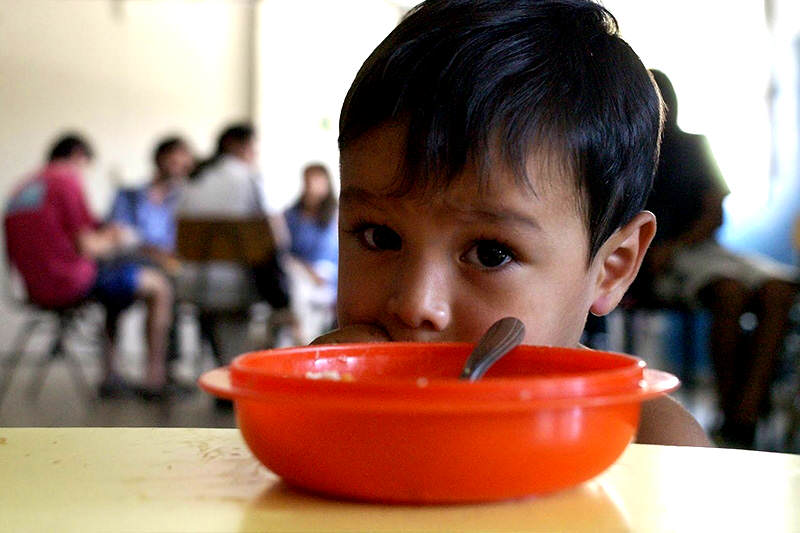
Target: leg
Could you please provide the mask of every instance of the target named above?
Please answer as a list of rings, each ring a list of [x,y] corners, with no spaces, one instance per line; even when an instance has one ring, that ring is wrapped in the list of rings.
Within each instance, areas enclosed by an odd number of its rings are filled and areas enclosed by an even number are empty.
[[[302,344],[299,340],[300,334],[300,325],[292,310],[293,301],[291,301],[288,275],[275,255],[267,263],[252,268],[259,296],[270,305],[271,311],[267,326],[267,347],[274,347],[279,331],[286,326],[290,327],[297,344]]]
[[[137,279],[136,296],[144,300],[147,307],[146,334],[147,340],[147,364],[144,383],[146,388],[155,389],[160,389],[164,387],[167,381],[166,364],[166,346],[169,329],[172,322],[173,294],[171,285],[165,276],[157,270],[149,267],[143,267],[138,272]]]
[[[737,384],[743,353],[739,320],[744,311],[750,295],[746,287],[740,283],[729,279],[720,279],[710,284],[702,290],[699,296],[704,306],[711,312],[712,318],[710,337],[710,348],[712,363],[714,368],[720,405],[726,421],[735,416],[738,407],[739,399]]]
[[[167,372],[169,380],[174,380],[176,369],[181,355],[179,335],[179,331],[177,302],[173,302],[172,313],[172,319],[169,327],[166,354],[167,364]]]
[[[789,313],[797,293],[797,287],[789,282],[771,279],[756,291],[754,309],[758,318],[758,325],[752,339],[752,358],[747,368],[746,378],[742,383],[741,402],[738,413],[741,422],[755,424],[762,407],[768,399],[770,386],[781,351],[781,345],[787,328]]]
[[[112,305],[105,305],[104,338],[103,337],[104,345],[102,349],[102,375],[101,382],[98,388],[98,395],[101,399],[116,398],[122,397],[127,395],[131,392],[130,385],[120,376],[116,367],[118,322],[123,309]]]
[[[200,329],[201,339],[201,343],[200,350],[202,355],[203,345],[203,340],[207,341],[210,349],[212,357],[216,363],[220,366],[225,364],[216,330],[216,325],[218,318],[218,313],[210,311],[204,311],[200,310],[198,320]],[[202,363],[198,368],[198,374],[202,367]]]
[[[109,382],[117,377],[116,361],[116,342],[119,318],[121,311],[118,309],[106,307],[106,314],[104,326],[105,332],[105,346],[103,350],[102,363],[102,370],[103,382]]]

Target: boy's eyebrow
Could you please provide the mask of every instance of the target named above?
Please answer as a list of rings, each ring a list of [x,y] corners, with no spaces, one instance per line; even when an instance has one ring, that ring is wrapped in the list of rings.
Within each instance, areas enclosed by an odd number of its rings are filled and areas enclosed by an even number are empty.
[[[447,203],[446,208],[448,213],[452,213],[455,217],[463,219],[487,221],[493,223],[517,223],[537,230],[541,230],[541,225],[532,217],[506,207],[488,208],[482,206],[468,207]],[[385,201],[397,201],[394,196],[376,194],[361,187],[349,186],[342,189],[340,195],[340,204],[367,204],[377,208],[385,207]]]
[[[370,204],[377,207],[379,202],[383,197],[360,187],[350,186],[346,186],[340,192],[339,204],[362,203]]]
[[[495,209],[488,209],[480,207],[469,208],[453,206],[449,206],[449,211],[455,212],[456,217],[467,219],[486,221],[493,223],[514,223],[523,225],[535,230],[540,230],[541,226],[534,218],[525,215],[514,210],[502,207]]]

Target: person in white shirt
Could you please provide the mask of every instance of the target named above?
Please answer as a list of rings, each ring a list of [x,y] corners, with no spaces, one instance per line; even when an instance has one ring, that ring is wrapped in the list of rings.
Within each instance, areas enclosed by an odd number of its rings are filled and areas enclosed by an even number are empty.
[[[190,297],[204,311],[211,311],[211,314],[201,312],[201,320],[206,320],[205,329],[218,329],[208,322],[219,322],[213,311],[248,308],[253,302],[254,292],[272,308],[269,330],[273,333],[280,325],[293,323],[289,307],[289,293],[285,276],[279,260],[280,251],[288,244],[287,230],[281,216],[269,212],[266,205],[262,179],[257,167],[257,153],[256,132],[252,124],[242,123],[228,126],[219,137],[215,155],[207,161],[200,164],[183,191],[178,208],[179,217],[232,219],[266,216],[269,220],[279,253],[268,263],[257,267],[250,271],[235,265],[216,264],[204,271],[207,278],[202,294],[195,294]]]
[[[188,215],[200,216],[239,217],[266,214],[264,204],[264,196],[261,178],[256,165],[257,153],[255,131],[249,124],[238,124],[226,128],[220,136],[216,153],[212,158],[198,166],[183,194],[180,204],[179,211]]]

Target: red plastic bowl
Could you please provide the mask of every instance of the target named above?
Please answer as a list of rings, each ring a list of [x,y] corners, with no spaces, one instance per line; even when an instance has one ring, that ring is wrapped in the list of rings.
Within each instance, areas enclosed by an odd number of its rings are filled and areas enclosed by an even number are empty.
[[[229,367],[209,371],[200,378],[200,386],[211,394],[234,400],[238,425],[251,451],[263,464],[292,485],[327,495],[373,501],[415,503],[491,501],[549,492],[569,487],[594,477],[613,463],[633,438],[638,424],[641,403],[678,387],[677,377],[647,368],[641,360],[621,354],[578,349],[520,346],[494,365],[483,379],[473,383],[456,380],[472,344],[381,343],[326,345],[255,352],[237,357]],[[325,374],[343,379],[310,379]]]

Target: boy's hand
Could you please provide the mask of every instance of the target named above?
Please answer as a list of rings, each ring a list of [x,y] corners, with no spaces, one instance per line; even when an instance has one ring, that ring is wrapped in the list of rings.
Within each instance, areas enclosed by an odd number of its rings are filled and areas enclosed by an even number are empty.
[[[366,325],[358,324],[345,327],[331,331],[317,338],[311,342],[312,345],[321,344],[355,343],[364,342],[368,343],[383,342],[390,342],[391,339],[386,331],[379,327],[372,325]]]

